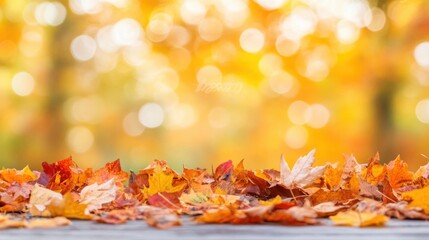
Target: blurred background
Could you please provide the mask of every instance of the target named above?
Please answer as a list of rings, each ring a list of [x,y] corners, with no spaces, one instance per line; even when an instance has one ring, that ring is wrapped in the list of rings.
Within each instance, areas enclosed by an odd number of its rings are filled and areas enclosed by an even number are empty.
[[[244,158],[247,168],[278,168],[280,154],[284,153],[289,163],[316,147],[317,164],[339,161],[344,153],[353,153],[363,163],[378,150],[383,161],[390,161],[398,154],[415,169],[429,160],[420,154],[429,154],[429,1],[425,0],[124,0],[0,0],[0,166],[20,168],[28,164],[38,170],[42,161],[53,162],[71,155],[80,167],[98,167],[119,157],[125,170],[143,168],[153,159],[166,159],[176,170],[183,166],[208,168],[231,158],[236,162]]]

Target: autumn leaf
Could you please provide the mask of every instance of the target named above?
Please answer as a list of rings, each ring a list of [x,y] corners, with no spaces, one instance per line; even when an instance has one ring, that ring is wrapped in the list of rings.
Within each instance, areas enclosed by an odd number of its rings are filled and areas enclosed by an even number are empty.
[[[30,206],[30,214],[33,216],[51,217],[60,216],[69,218],[80,219],[91,219],[92,217],[86,213],[89,212],[86,210],[87,206],[86,204],[81,204],[73,197],[71,193],[68,193],[63,196],[59,193],[53,191],[42,187],[36,184],[33,189],[31,197],[29,202]]]
[[[17,228],[25,227],[25,222],[21,220],[13,219],[12,218],[10,215],[7,215],[0,213],[0,229]]]
[[[120,160],[118,159],[114,161],[109,163],[106,163],[105,167],[99,169],[92,174],[92,175],[88,180],[88,184],[93,184],[95,183],[102,184],[112,179],[115,184],[119,187],[123,187],[123,182],[124,182],[129,179],[129,175],[127,172],[123,171],[121,167]]]
[[[399,154],[396,159],[390,162],[387,166],[386,170],[389,183],[391,187],[395,190],[397,190],[403,186],[412,184],[413,176],[413,175],[408,169],[408,165],[400,159],[400,158]]]
[[[182,182],[177,185],[175,185],[175,183],[174,179],[175,175],[173,173],[164,171],[159,167],[158,167],[154,170],[153,175],[149,176],[148,183],[149,183],[149,187],[145,187],[144,190],[147,194],[148,198],[149,197],[158,193],[164,192],[168,193],[172,193],[181,191],[185,188],[186,184]]]
[[[101,184],[95,183],[84,188],[82,190],[80,194],[80,202],[87,205],[87,210],[91,212],[91,211],[96,210],[102,208],[103,204],[109,203],[115,200],[118,187],[115,185],[114,178],[113,178]]]
[[[418,207],[424,209],[425,214],[429,214],[429,200],[428,202],[429,196],[429,186],[424,188],[402,193],[402,196],[404,200],[412,200],[409,204],[410,207]]]
[[[4,169],[0,170],[0,179],[9,183],[13,183],[15,182],[20,184],[28,182],[34,181],[39,177],[27,166],[22,169],[23,170],[9,169]]]
[[[276,197],[266,201],[262,200],[259,200],[259,204],[263,206],[271,206],[280,204],[283,201],[281,197],[277,195]]]
[[[429,179],[429,163],[426,164],[426,165],[419,167],[419,169],[414,173],[413,178],[415,180],[421,177],[421,178],[428,179]]]
[[[181,208],[179,197],[181,193],[182,192],[175,192],[171,193],[165,192],[159,192],[155,194],[149,197],[148,197],[147,201],[149,205],[162,208],[179,209]]]
[[[341,205],[337,205],[333,202],[324,202],[312,207],[316,212],[318,215],[318,217],[325,217],[335,215],[340,211],[341,211],[348,208],[348,206]]]
[[[301,187],[301,188],[305,187],[321,177],[326,169],[326,166],[321,166],[312,168],[311,167],[315,160],[314,155],[316,149],[313,149],[305,156],[298,159],[291,171],[282,154],[281,160],[280,175],[280,183],[288,187]]]
[[[57,217],[48,219],[47,218],[33,219],[27,222],[25,222],[25,227],[28,228],[55,228],[61,226],[67,226],[72,224],[72,222],[66,218],[64,217]]]
[[[250,224],[261,223],[263,222],[263,218],[265,214],[271,207],[264,206],[256,207],[243,210],[238,209],[236,204],[230,204],[229,205],[225,205],[215,210],[209,210],[202,215],[193,220],[200,223],[214,223],[221,224],[225,223],[240,224]]]
[[[145,206],[138,209],[143,213],[144,219],[148,225],[160,229],[165,229],[173,227],[182,225],[182,223],[179,217],[176,213],[169,209],[165,209],[151,206]]]
[[[59,193],[48,189],[43,187],[38,184],[36,184],[33,188],[31,194],[30,201],[29,199],[30,210],[30,214],[33,216],[39,216],[48,217],[53,215],[47,210],[47,206],[54,202],[57,204],[63,200],[63,196]]]
[[[231,180],[229,179],[233,176],[232,175],[234,168],[233,164],[231,160],[229,160],[225,162],[220,164],[216,169],[214,175],[215,179],[218,180]]]
[[[311,195],[309,199],[312,204],[313,205],[317,205],[324,202],[333,202],[342,201],[350,199],[357,197],[352,191],[348,190],[328,191],[324,191],[323,189],[319,189],[318,191]]]
[[[361,212],[350,210],[345,212],[341,212],[334,216],[329,217],[333,222],[334,225],[347,226],[360,227],[381,226],[385,224],[389,219],[389,217],[379,214],[367,212]]]
[[[415,207],[412,207],[408,206],[408,202],[404,201],[394,203],[390,203],[385,206],[386,210],[384,214],[391,217],[394,217],[401,220],[404,219],[416,219],[429,220],[429,216],[424,213],[424,209]]]
[[[293,206],[288,208],[275,211],[270,211],[265,214],[264,220],[268,222],[275,222],[280,223],[286,225],[311,225],[318,224],[316,211],[308,206],[301,207],[297,206]]]
[[[66,193],[68,194],[65,194],[62,201],[55,201],[50,204],[46,207],[49,212],[50,212],[51,216],[61,216],[72,219],[77,219],[86,220],[91,219],[94,217],[88,213],[87,206],[86,204],[79,203],[78,200],[73,197],[71,193]]]
[[[375,156],[371,158],[368,164],[365,168],[362,169],[361,174],[362,178],[372,185],[376,186],[383,180],[386,173],[386,168],[384,165],[380,164],[380,157],[378,151]]]
[[[55,228],[55,227],[71,225],[71,221],[66,218],[62,217],[48,218],[34,218],[30,220],[26,220],[25,218],[20,218],[16,217],[14,218],[9,215],[0,214],[0,229],[15,228]]]

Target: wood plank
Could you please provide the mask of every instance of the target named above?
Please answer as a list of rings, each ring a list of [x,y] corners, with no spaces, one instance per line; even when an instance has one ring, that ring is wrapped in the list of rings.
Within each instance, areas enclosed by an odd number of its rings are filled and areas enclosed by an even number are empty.
[[[184,219],[184,226],[173,228],[166,230],[160,230],[149,227],[144,221],[134,221],[121,225],[111,225],[99,224],[87,221],[73,221],[73,225],[66,227],[51,229],[18,229],[2,230],[0,233],[0,240],[32,240],[36,239],[45,240],[55,240],[59,239],[72,240],[89,240],[100,239],[104,240],[117,239],[129,240],[140,239],[154,239],[169,240],[173,239],[186,240],[213,240],[217,239],[226,240],[265,240],[288,239],[309,240],[320,239],[324,240],[339,239],[353,239],[359,240],[364,239],[427,239],[429,235],[429,222],[425,221],[405,221],[391,220],[386,227],[374,228],[359,228],[331,226],[329,221],[325,220],[323,225],[317,226],[309,226],[297,227],[274,225],[267,224],[261,225],[216,225],[196,224]]]

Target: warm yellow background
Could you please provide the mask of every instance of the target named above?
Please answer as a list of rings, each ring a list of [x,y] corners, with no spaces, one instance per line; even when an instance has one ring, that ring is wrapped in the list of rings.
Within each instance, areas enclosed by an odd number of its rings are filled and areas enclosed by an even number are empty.
[[[354,153],[362,163],[378,150],[385,161],[391,160],[398,154],[414,168],[428,161],[420,154],[428,154],[429,130],[429,2],[425,0],[189,0],[166,1],[158,0],[74,0],[68,1],[0,0],[0,165],[20,168],[27,164],[37,169],[42,161],[55,161],[71,155],[80,167],[99,167],[106,162],[121,158],[124,168],[141,168],[154,159],[166,159],[176,170],[183,166],[208,168],[230,158],[237,162],[244,158],[247,168],[277,168],[281,152],[291,162],[315,147],[318,164],[327,161],[334,162],[342,158],[342,153]]]

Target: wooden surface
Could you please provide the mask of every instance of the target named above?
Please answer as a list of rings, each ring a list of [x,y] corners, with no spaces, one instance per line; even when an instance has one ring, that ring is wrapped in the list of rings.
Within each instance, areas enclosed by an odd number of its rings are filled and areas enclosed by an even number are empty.
[[[364,228],[338,227],[330,226],[329,220],[323,221],[325,225],[315,226],[296,227],[273,225],[207,225],[197,224],[184,220],[184,226],[172,228],[167,230],[158,230],[147,226],[144,221],[134,221],[121,225],[107,225],[84,221],[73,221],[73,225],[66,227],[51,229],[13,229],[0,231],[0,239],[9,240],[15,240],[19,239],[28,240],[57,240],[61,239],[80,240],[96,240],[100,239],[105,240],[116,239],[123,240],[146,239],[150,240],[157,239],[174,240],[172,239],[195,240],[210,240],[214,239],[229,240],[244,240],[248,239],[257,240],[293,239],[299,240],[304,239],[308,240],[323,239],[339,239],[343,240],[354,239],[358,240],[367,239],[380,239],[384,240],[401,239],[429,239],[429,222],[421,221],[405,221],[391,220],[386,227],[378,228]]]

